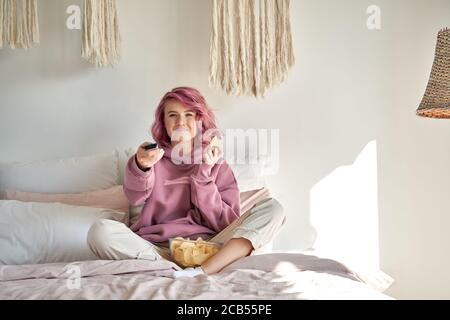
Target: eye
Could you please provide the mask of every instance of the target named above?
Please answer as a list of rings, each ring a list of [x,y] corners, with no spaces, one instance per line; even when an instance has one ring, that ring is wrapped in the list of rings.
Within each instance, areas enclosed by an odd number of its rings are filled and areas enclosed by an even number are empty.
[[[195,115],[190,113],[185,115],[188,117],[191,117]]]

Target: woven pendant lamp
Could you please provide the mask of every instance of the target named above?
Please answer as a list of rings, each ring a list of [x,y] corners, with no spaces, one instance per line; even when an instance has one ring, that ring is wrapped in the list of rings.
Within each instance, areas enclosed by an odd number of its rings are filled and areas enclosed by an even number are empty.
[[[418,116],[434,118],[450,119],[450,28],[446,28],[439,31],[437,41],[435,56],[429,81],[422,101],[417,111]]]

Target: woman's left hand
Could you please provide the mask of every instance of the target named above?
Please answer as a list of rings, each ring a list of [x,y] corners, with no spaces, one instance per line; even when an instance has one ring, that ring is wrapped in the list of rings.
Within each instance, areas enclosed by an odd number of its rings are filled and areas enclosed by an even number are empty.
[[[205,163],[211,166],[215,165],[223,155],[223,153],[221,149],[215,146],[213,147],[209,146],[205,152],[204,155],[204,163]]]

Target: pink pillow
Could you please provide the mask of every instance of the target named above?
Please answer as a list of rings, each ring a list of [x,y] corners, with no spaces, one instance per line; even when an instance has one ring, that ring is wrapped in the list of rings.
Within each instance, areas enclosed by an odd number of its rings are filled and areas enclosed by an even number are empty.
[[[111,209],[128,213],[129,211],[129,203],[123,191],[123,188],[120,184],[111,188],[79,193],[40,193],[24,192],[13,189],[6,190],[6,200],[15,200],[25,202],[39,202],[52,203],[57,202],[69,205]]]

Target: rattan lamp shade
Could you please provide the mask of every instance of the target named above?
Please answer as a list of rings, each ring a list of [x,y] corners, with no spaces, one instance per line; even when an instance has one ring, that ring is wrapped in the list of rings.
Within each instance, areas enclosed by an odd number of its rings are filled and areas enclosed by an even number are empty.
[[[446,28],[439,31],[436,48],[434,61],[427,88],[421,103],[417,111],[417,115],[424,117],[437,118],[446,118],[450,119],[450,28]]]

